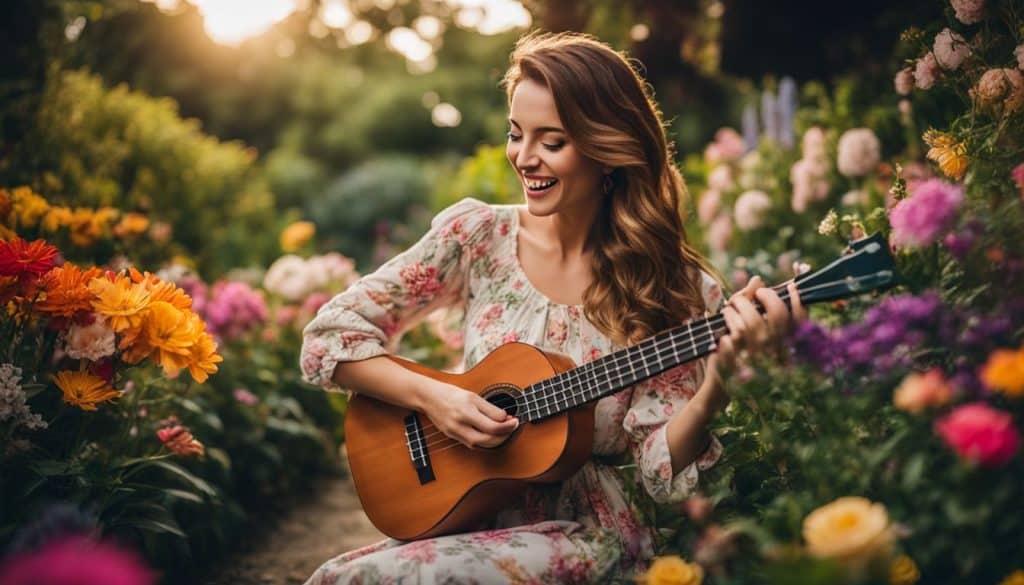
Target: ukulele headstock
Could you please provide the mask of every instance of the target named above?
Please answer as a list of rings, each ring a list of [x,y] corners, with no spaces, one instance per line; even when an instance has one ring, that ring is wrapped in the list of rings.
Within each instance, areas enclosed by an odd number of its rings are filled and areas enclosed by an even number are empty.
[[[894,285],[896,280],[895,265],[885,238],[878,233],[850,243],[849,252],[820,269],[802,274],[795,278],[803,304],[828,301],[849,297],[871,291],[882,291]]]

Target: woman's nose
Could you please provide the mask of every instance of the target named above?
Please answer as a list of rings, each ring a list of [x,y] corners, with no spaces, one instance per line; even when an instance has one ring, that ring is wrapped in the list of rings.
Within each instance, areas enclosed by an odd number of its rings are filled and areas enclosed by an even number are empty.
[[[516,154],[515,161],[516,167],[521,170],[533,168],[539,164],[539,159],[533,151],[531,147],[524,143],[519,149]]]

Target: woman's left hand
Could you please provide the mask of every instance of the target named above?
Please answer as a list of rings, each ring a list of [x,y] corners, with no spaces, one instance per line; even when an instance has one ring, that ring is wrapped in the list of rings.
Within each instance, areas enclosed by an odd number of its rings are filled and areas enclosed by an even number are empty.
[[[749,354],[767,351],[776,352],[796,322],[806,319],[807,313],[801,302],[797,288],[793,280],[786,284],[790,299],[789,309],[775,291],[767,287],[759,276],[754,276],[744,288],[733,295],[721,312],[730,332],[719,339],[716,352],[711,355],[707,368],[707,379],[721,380],[727,377],[748,359]],[[765,308],[765,313],[761,315],[754,303],[755,300]]]

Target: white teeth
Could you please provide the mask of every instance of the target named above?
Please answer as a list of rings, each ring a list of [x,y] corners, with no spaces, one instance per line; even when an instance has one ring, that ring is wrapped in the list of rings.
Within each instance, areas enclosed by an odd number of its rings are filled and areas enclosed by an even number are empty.
[[[556,183],[558,179],[553,179],[546,181],[535,181],[527,179],[524,179],[525,182],[530,189],[537,190],[541,190],[550,187]]]

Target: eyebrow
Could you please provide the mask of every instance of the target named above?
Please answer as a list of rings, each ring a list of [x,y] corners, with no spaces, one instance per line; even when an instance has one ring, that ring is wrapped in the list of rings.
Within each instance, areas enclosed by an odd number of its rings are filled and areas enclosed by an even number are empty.
[[[555,132],[565,134],[567,134],[564,129],[558,127],[550,126],[543,126],[535,129],[536,132],[544,133],[545,132]],[[517,124],[513,118],[508,118],[509,122],[518,128],[522,129],[521,128],[518,123]]]

